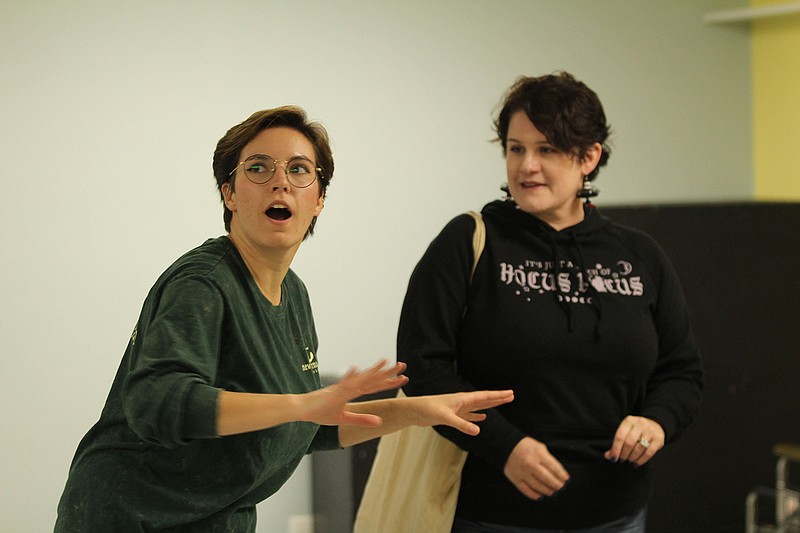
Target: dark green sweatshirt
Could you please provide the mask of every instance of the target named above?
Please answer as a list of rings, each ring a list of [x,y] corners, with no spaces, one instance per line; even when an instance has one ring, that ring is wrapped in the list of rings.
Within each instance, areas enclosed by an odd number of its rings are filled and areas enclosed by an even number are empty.
[[[514,389],[516,401],[490,411],[478,437],[466,437],[446,428],[439,431],[470,453],[463,471],[457,514],[468,519],[525,527],[563,529],[595,526],[634,513],[645,505],[651,488],[651,467],[609,462],[603,458],[621,421],[628,415],[646,416],[661,424],[670,443],[695,417],[701,397],[702,367],[689,322],[689,315],[677,276],[660,247],[646,234],[611,222],[590,205],[585,208],[585,221],[559,232],[508,202],[496,201],[482,209],[486,225],[486,245],[471,283],[473,219],[466,214],[453,219],[430,245],[411,276],[398,330],[398,358],[408,363],[406,393],[412,395],[479,389]],[[537,501],[527,499],[505,477],[502,470],[514,446],[526,435],[541,441],[572,475],[563,493]]]
[[[308,296],[302,281],[290,270],[282,284],[282,303],[275,307],[262,295],[229,238],[220,236],[185,254],[164,272],[149,292],[98,422],[85,436],[78,447],[58,509],[56,532],[213,531],[255,531],[255,505],[280,489],[308,451],[338,447],[337,429],[308,423],[290,423],[262,431],[221,438],[216,435],[217,400],[221,390],[261,393],[304,393],[320,387],[316,353],[318,343]]]

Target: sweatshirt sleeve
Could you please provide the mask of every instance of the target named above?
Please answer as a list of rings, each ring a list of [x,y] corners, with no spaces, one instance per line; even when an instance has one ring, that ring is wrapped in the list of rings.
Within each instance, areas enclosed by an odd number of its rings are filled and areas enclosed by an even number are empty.
[[[694,419],[699,409],[703,385],[703,369],[698,348],[695,341],[690,322],[690,315],[678,277],[668,258],[661,248],[656,245],[660,270],[659,294],[654,315],[654,321],[658,332],[659,352],[655,369],[647,384],[647,396],[642,415],[658,422],[664,429],[668,443],[676,440],[682,432]]]
[[[339,426],[334,426],[320,425],[306,453],[308,454],[319,451],[337,450],[342,449],[339,438]]]
[[[213,386],[219,360],[220,335],[223,313],[223,300],[218,290],[202,276],[189,276],[168,281],[149,319],[142,317],[138,326],[138,334],[132,345],[131,367],[123,387],[123,409],[131,427],[143,440],[169,447],[184,444],[192,438],[216,437],[217,403],[220,389]]]
[[[476,390],[475,386],[459,375],[456,370],[458,359],[458,332],[470,290],[470,274],[473,262],[472,238],[475,227],[473,219],[465,214],[452,219],[431,243],[412,273],[402,308],[398,331],[397,348],[398,360],[407,363],[406,375],[410,378],[404,389],[407,395],[412,396]],[[524,437],[523,433],[506,419],[496,408],[487,412],[487,419],[480,423],[481,433],[473,438],[448,427],[436,427],[437,431],[467,451],[478,454],[501,469],[515,445]]]

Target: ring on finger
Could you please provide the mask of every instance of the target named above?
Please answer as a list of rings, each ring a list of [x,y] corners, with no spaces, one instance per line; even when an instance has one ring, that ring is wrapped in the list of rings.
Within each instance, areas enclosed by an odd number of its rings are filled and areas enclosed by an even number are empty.
[[[650,441],[644,437],[640,437],[640,438],[637,443],[645,449],[649,448],[650,444]]]

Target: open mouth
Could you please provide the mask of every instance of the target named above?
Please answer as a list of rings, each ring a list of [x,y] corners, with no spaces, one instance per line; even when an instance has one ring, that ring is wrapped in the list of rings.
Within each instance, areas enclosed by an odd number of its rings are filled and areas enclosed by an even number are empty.
[[[291,211],[287,207],[279,205],[274,206],[266,210],[265,214],[272,219],[281,221],[289,219],[292,215]]]

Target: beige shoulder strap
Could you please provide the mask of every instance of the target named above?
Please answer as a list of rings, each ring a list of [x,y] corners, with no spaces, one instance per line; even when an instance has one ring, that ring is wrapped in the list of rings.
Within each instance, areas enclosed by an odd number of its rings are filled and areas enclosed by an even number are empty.
[[[485,225],[481,213],[473,211],[467,212],[474,218],[476,226],[473,237],[473,244],[474,258],[470,278],[471,279],[474,274],[478,261],[482,253],[485,243]]]

